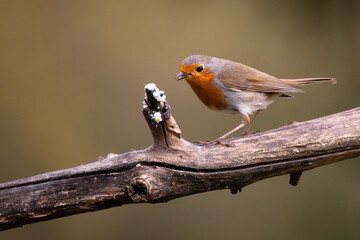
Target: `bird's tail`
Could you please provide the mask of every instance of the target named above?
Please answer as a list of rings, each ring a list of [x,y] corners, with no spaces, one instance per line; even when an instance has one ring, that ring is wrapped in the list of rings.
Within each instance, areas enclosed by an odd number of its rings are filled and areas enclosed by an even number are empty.
[[[302,78],[300,79],[281,79],[282,81],[291,86],[296,86],[307,85],[324,83],[329,84],[334,84],[337,82],[335,78]]]

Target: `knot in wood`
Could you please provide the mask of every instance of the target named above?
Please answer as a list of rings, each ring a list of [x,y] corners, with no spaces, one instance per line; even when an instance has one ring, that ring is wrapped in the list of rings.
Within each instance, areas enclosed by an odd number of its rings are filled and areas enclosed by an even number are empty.
[[[131,180],[130,185],[127,186],[127,193],[132,200],[137,203],[140,202],[148,202],[149,199],[151,194],[151,184],[150,177],[147,175],[142,175],[144,176],[137,177]]]

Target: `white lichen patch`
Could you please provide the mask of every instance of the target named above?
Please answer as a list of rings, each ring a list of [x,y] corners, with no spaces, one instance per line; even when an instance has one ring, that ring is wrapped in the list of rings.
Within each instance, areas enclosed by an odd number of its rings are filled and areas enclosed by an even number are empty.
[[[155,91],[155,90],[159,91],[159,90],[156,85],[157,84],[151,83],[147,84],[146,84],[144,88],[146,90],[147,89],[151,91]]]
[[[148,107],[147,103],[146,102],[144,98],[143,103],[142,109],[144,109]]]
[[[160,91],[154,83],[150,83],[146,85],[145,86],[145,91],[146,89],[148,90],[154,93],[153,94],[153,95],[155,99],[159,102],[164,102],[166,99],[166,94],[165,96],[164,91]]]
[[[152,117],[153,120],[159,123],[160,122],[162,121],[162,117],[160,112],[155,112]]]
[[[108,158],[106,159],[112,158],[117,156],[117,154],[113,153],[109,153],[106,158]]]

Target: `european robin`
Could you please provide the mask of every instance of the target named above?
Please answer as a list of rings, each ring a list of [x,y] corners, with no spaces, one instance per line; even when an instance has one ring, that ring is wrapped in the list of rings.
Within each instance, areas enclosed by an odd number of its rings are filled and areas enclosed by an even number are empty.
[[[210,144],[219,143],[228,136],[243,127],[247,125],[243,135],[247,133],[258,113],[272,103],[275,97],[293,97],[286,93],[296,93],[304,91],[294,87],[298,86],[321,83],[327,83],[332,84],[336,83],[336,78],[311,78],[289,79],[280,79],[250,67],[240,63],[214,57],[203,55],[193,55],[184,59],[181,65],[180,72],[176,77],[177,80],[185,79],[198,97],[206,106],[213,110],[229,113],[238,113],[242,114],[242,123],[227,133],[213,141],[203,142],[198,142],[202,144]],[[255,114],[251,122],[249,116],[255,112]]]

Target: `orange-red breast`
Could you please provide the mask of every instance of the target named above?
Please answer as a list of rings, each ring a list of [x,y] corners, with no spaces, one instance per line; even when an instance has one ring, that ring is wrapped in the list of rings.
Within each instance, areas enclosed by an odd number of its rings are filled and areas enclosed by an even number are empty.
[[[214,143],[219,142],[242,127],[248,125],[243,134],[246,134],[260,110],[264,109],[273,102],[273,98],[278,96],[285,97],[291,97],[288,93],[304,92],[294,86],[306,85],[320,83],[328,83],[332,84],[336,83],[336,78],[312,78],[290,79],[280,79],[245,65],[232,61],[204,55],[194,55],[186,58],[182,62],[180,72],[176,77],[177,80],[185,79],[202,102],[210,109],[230,113],[238,113],[242,114],[242,123],[234,129],[215,140],[207,143]],[[249,116],[255,112],[255,114],[251,122]]]

